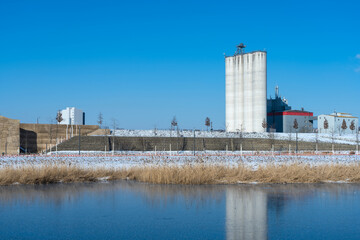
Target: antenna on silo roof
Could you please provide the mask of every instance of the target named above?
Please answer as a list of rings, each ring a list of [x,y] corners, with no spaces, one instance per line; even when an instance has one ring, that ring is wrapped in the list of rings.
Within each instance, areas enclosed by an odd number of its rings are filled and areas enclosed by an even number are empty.
[[[244,43],[239,43],[241,44],[237,45],[237,49],[235,53],[235,55],[244,54],[246,45],[242,44]]]
[[[275,90],[275,98],[279,98],[279,87],[280,86],[276,85]]]

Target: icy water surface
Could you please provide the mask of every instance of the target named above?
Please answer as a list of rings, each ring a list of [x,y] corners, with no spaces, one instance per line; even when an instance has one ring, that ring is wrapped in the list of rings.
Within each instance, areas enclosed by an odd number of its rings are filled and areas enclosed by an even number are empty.
[[[360,239],[360,184],[329,184],[247,185],[195,186],[158,185],[121,181],[119,182],[99,183],[63,184],[32,186],[0,186],[0,239],[259,239]]]

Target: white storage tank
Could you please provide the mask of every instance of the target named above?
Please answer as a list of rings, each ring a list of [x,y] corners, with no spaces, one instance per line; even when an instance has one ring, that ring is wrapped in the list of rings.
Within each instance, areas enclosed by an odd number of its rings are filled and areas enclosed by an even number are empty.
[[[246,53],[244,51],[245,46],[240,44],[236,53],[232,56],[225,57],[226,73],[226,131],[231,132],[243,131],[244,132],[263,132],[267,130],[262,127],[263,120],[266,119],[266,96],[267,82],[266,51],[257,51]]]
[[[66,109],[62,110],[61,111],[62,117],[62,121],[58,124],[75,125],[85,125],[85,113],[81,110],[74,107],[67,107]]]

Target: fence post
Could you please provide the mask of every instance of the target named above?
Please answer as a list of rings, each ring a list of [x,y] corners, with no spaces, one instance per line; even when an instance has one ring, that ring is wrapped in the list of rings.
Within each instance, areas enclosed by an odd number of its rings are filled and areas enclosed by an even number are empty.
[[[242,150],[243,152],[242,142],[240,145],[240,154],[242,158]]]
[[[79,157],[81,154],[81,131],[80,133],[81,129],[79,124],[79,130],[78,128],[79,132],[79,136],[78,134],[79,139],[77,140],[79,140],[78,144],[79,150]]]
[[[113,139],[113,144],[112,151],[112,155],[114,155],[114,137]]]
[[[105,158],[106,156],[106,144],[105,146]]]
[[[193,144],[194,152],[193,153],[195,157],[196,154],[196,133],[194,128],[194,135]]]
[[[288,152],[290,156],[291,153],[291,144],[289,144],[289,149]]]
[[[156,144],[155,147],[155,155],[156,157],[156,152],[157,152],[156,148]]]
[[[172,155],[171,150],[171,142],[169,147],[170,151],[170,157]]]
[[[298,133],[296,130],[296,149],[295,150],[297,154],[298,151]]]

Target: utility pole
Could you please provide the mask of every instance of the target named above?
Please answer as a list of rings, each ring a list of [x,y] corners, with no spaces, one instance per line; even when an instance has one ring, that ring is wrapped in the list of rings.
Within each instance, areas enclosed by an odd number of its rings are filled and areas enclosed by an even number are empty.
[[[78,144],[79,150],[79,155],[81,155],[81,141],[80,143],[81,139],[81,136],[80,138],[81,132],[80,133],[81,128],[79,124],[79,133],[78,138],[79,140]]]
[[[359,153],[359,130],[357,126],[356,131],[356,155],[360,154]]]
[[[296,133],[296,154],[298,151],[298,133],[297,128],[298,130],[298,124],[297,119],[294,119],[294,123],[293,128],[295,129]]]
[[[196,147],[196,139],[195,128],[194,131],[194,143],[193,141],[194,152],[193,153],[195,157],[196,153],[195,154]]]

